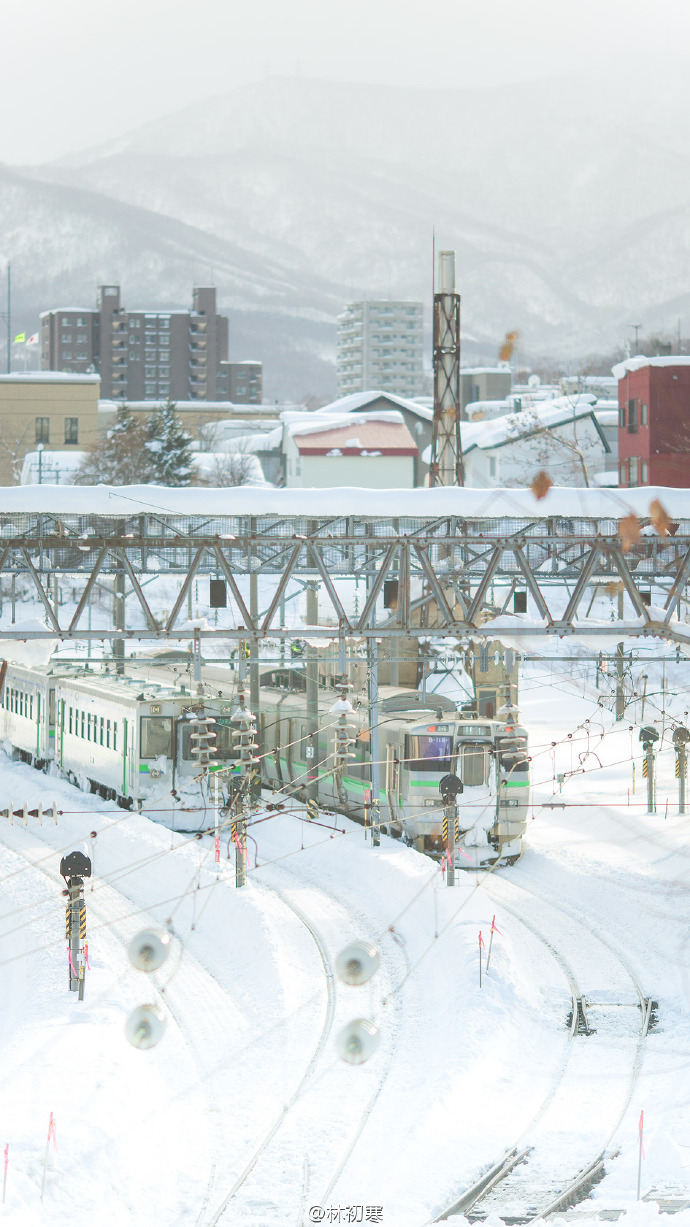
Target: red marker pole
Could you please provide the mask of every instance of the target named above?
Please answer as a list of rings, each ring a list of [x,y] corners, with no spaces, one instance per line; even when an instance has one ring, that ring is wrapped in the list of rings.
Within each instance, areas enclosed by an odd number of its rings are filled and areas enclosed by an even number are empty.
[[[5,1203],[6,1194],[7,1176],[9,1157],[9,1144],[6,1144],[4,1150],[4,1167],[3,1190],[2,1203]]]
[[[52,1139],[54,1148],[57,1152],[56,1128],[56,1124],[53,1112],[50,1115],[44,1160],[43,1176],[41,1194],[41,1202],[43,1201],[45,1185],[47,1166],[50,1144]]]
[[[637,1184],[637,1201],[640,1201],[641,1193],[641,1173],[642,1161],[644,1157],[644,1143],[643,1139],[644,1123],[644,1112],[641,1110],[639,1121],[638,1131],[639,1135],[638,1173]]]
[[[490,939],[487,957],[486,970],[488,973],[490,962],[492,949],[492,945],[494,932],[500,933],[495,924],[495,914],[492,919],[492,923],[490,933]]]
[[[478,944],[479,960],[479,986],[481,990],[482,984],[482,950],[484,946],[481,930],[479,932]]]

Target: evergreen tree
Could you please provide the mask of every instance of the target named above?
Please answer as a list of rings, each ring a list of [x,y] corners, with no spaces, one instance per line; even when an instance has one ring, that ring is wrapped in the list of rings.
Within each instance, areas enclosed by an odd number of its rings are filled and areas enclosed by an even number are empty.
[[[150,416],[147,423],[147,437],[146,448],[150,459],[151,469],[150,481],[155,484],[164,486],[179,487],[190,485],[195,470],[192,463],[191,436],[184,428],[177,412],[175,403],[168,399],[166,403]]]
[[[115,421],[104,437],[98,439],[88,450],[75,479],[75,484],[82,485],[106,484],[111,485],[146,484],[152,480],[152,468],[151,457],[146,446],[148,436],[146,426],[137,415],[133,415],[125,403],[117,407]]]

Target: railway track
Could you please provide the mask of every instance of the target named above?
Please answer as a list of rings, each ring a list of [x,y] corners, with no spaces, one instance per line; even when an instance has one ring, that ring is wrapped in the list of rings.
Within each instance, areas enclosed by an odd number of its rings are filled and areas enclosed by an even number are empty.
[[[226,1196],[208,1221],[208,1227],[215,1227],[221,1220],[255,1169],[259,1161],[285,1122],[290,1112],[313,1077],[332,1030],[335,1011],[335,983],[329,955],[320,932],[302,910],[277,887],[262,883],[262,888],[270,891],[279,897],[284,905],[295,915],[309,932],[317,948],[326,983],[327,999],[323,1024],[311,1057],[303,1075],[294,1091],[256,1148],[242,1171],[236,1179]]]
[[[607,1151],[631,1103],[654,1006],[627,961],[604,936],[592,932],[572,908],[538,896],[528,888],[504,878],[493,878],[486,888],[494,901],[539,939],[556,959],[569,985],[571,1000],[567,1042],[560,1068],[556,1072],[549,1092],[512,1147],[432,1221],[439,1222],[461,1213],[471,1221],[482,1221],[493,1215],[508,1223],[528,1223],[577,1204],[605,1174],[605,1160],[614,1156]],[[604,976],[606,987],[598,983]],[[568,955],[562,949],[567,941]]]

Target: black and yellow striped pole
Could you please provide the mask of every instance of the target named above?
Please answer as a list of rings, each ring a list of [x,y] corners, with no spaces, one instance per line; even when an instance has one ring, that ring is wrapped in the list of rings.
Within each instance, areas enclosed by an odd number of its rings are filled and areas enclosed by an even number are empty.
[[[690,740],[690,731],[682,725],[673,730],[673,742],[676,755],[675,773],[679,783],[679,814],[685,814],[686,800],[687,756],[687,745]]]

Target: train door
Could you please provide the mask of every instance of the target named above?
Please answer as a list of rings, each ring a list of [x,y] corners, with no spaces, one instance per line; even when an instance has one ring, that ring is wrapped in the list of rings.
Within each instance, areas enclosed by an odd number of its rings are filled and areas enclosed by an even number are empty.
[[[402,752],[399,746],[389,743],[386,747],[385,776],[385,788],[389,811],[392,819],[397,819],[400,805],[401,763]]]
[[[48,737],[46,747],[46,754],[49,759],[53,759],[55,755],[56,740],[55,736],[56,706],[55,689],[54,685],[49,685],[47,694],[48,702]]]
[[[290,783],[293,777],[292,762],[293,754],[291,726],[295,723],[281,714],[278,727],[278,757],[281,779],[284,784]]]

